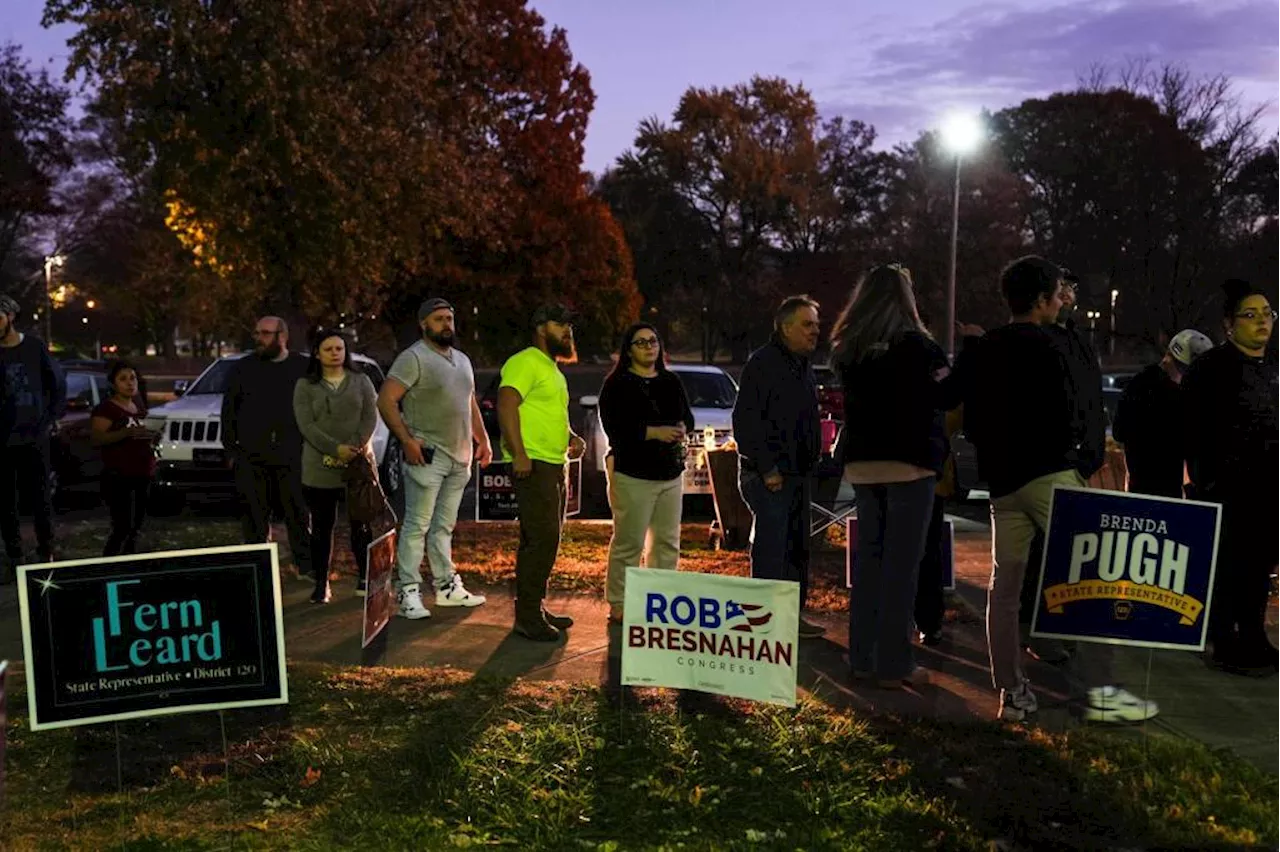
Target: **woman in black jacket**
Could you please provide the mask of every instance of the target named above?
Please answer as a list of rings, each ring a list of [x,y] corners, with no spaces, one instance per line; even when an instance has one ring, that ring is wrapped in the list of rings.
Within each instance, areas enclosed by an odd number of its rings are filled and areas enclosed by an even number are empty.
[[[1265,293],[1246,282],[1232,279],[1225,286],[1224,323],[1228,341],[1193,362],[1182,382],[1184,440],[1190,485],[1187,496],[1223,505],[1209,625],[1210,665],[1235,674],[1262,675],[1277,670],[1277,650],[1266,637],[1265,618],[1271,573],[1277,562],[1276,518],[1278,512],[1277,389],[1277,367],[1267,352],[1276,319]]]
[[[621,622],[627,566],[640,566],[642,553],[646,567],[676,570],[679,553],[686,437],[695,428],[692,414],[681,380],[667,369],[663,347],[656,328],[640,322],[629,328],[622,338],[617,364],[604,381],[599,400],[600,421],[609,440],[609,494],[614,530],[610,546],[606,589],[611,621]]]
[[[856,487],[858,511],[858,553],[853,567],[850,607],[850,664],[855,677],[875,676],[884,688],[900,688],[915,672],[910,637],[913,602],[934,500],[935,483],[948,453],[943,413],[961,402],[958,384],[950,378],[947,357],[926,331],[918,316],[909,272],[895,264],[874,268],[859,282],[832,333],[832,362],[841,377],[845,395],[845,431],[842,448],[846,479]]]

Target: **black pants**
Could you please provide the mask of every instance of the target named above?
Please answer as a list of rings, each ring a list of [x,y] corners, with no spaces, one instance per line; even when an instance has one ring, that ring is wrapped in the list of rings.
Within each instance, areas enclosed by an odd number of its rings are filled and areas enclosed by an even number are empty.
[[[301,480],[300,463],[291,467],[259,465],[245,459],[237,459],[235,466],[236,485],[242,501],[242,534],[244,543],[266,543],[269,539],[269,525],[271,509],[276,506],[284,516],[294,563],[300,572],[311,571],[310,523]]]
[[[23,552],[19,519],[19,501],[29,505],[33,515],[39,557],[43,560],[52,558],[53,526],[53,514],[52,497],[49,486],[50,468],[50,444],[47,436],[32,444],[12,446],[0,446],[0,530],[8,557],[16,561],[22,558]]]
[[[321,593],[327,586],[338,504],[346,489],[341,488],[316,488],[304,486],[305,499],[311,514],[310,552],[316,580],[315,587],[317,593]],[[368,548],[373,539],[369,525],[362,522],[350,521],[350,543],[360,580],[366,579]]]
[[[1245,665],[1268,662],[1268,657],[1274,660],[1274,650],[1266,636],[1265,617],[1270,588],[1270,571],[1276,563],[1275,524],[1276,513],[1275,496],[1271,495],[1232,495],[1211,496],[1206,499],[1223,504],[1219,544],[1209,622],[1209,639],[1214,645],[1215,657],[1224,662]]]
[[[921,561],[914,605],[914,618],[918,631],[928,634],[940,632],[943,624],[945,607],[943,585],[944,581],[943,540],[945,533],[945,501],[943,497],[935,495],[926,538],[924,555]]]
[[[126,555],[136,553],[137,547],[137,537],[142,527],[146,512],[151,481],[149,477],[128,476],[104,470],[101,480],[101,493],[110,513],[111,530],[103,552],[104,556]]]
[[[516,561],[516,619],[518,623],[536,623],[540,616],[550,574],[558,556],[567,497],[566,466],[534,460],[531,474],[528,478],[514,478],[519,514],[520,538]]]

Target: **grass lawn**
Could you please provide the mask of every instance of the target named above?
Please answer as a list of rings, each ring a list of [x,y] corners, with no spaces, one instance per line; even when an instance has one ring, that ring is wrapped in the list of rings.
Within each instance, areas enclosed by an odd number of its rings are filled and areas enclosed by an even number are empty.
[[[1276,848],[1276,781],[1236,759],[1184,743],[1154,738],[1145,744],[1087,730],[1059,736],[1028,728],[860,718],[809,700],[793,710],[651,690],[631,693],[621,702],[597,686],[477,681],[449,670],[337,669],[295,664],[290,670],[291,706],[226,714],[231,776],[227,781],[217,716],[202,714],[119,724],[127,760],[124,795],[117,792],[112,727],[30,733],[20,712],[10,718],[7,797],[0,828],[5,850],[440,849],[493,846],[525,850],[722,849],[895,850]]]

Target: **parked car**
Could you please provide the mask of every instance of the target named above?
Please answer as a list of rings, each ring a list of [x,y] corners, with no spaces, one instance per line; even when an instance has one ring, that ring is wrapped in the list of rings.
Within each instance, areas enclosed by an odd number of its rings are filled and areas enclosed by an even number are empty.
[[[94,481],[100,476],[103,467],[100,452],[90,441],[90,415],[94,408],[109,396],[110,391],[105,372],[79,369],[66,371],[67,401],[65,412],[58,422],[57,432],[51,444],[51,463],[50,488],[55,500],[60,502],[67,487]]]
[[[229,459],[223,446],[220,418],[223,399],[234,363],[246,355],[222,357],[214,362],[192,383],[175,382],[176,400],[150,410],[147,425],[161,431],[160,457],[156,479],[152,492],[155,509],[170,512],[180,511],[188,492],[234,492],[234,481]],[[379,415],[371,441],[382,484],[389,497],[396,495],[402,486],[402,450]],[[383,369],[372,359],[355,353],[353,359],[378,390],[384,379]]]
[[[718,366],[673,364],[668,367],[682,383],[694,417],[695,431],[689,437],[683,486],[685,495],[711,495],[710,471],[706,464],[698,464],[699,452],[703,449],[723,446],[732,436],[732,413],[739,388],[733,378]],[[580,398],[580,405],[587,411],[582,436],[587,446],[583,462],[583,506],[599,510],[607,505],[606,465],[609,443],[599,417],[598,396],[591,395]]]
[[[837,372],[831,367],[827,365],[817,365],[812,367],[817,381],[820,418],[843,422],[844,417],[844,392]]]

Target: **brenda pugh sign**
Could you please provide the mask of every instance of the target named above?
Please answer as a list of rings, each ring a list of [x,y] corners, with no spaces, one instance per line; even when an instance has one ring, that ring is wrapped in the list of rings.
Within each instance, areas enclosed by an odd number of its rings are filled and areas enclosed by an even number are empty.
[[[495,463],[482,470],[477,466],[476,521],[509,521],[518,519],[518,505],[510,463]],[[567,476],[566,517],[575,517],[581,512],[582,480],[582,459],[576,459],[569,462]]]
[[[31,729],[35,730],[174,713],[288,703],[284,636],[276,545],[266,544],[156,553],[19,567],[18,586]]]
[[[1032,623],[1032,635],[1155,648],[1204,650],[1221,512],[1217,504],[1059,486],[1053,492],[1036,605]]]
[[[366,594],[364,600],[362,623],[362,648],[366,648],[389,623],[394,606],[395,595],[392,583],[396,560],[397,533],[393,528],[369,544],[367,550]]]
[[[627,569],[621,669],[623,685],[684,688],[787,706],[795,705],[799,603],[798,583],[631,567]]]

